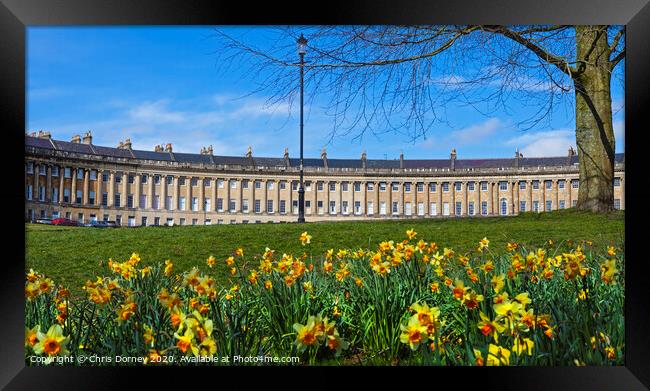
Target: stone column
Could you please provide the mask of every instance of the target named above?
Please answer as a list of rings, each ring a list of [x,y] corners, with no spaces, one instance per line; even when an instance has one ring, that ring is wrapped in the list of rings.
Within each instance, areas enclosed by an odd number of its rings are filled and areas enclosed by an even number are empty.
[[[312,198],[311,215],[317,215],[318,211],[317,204],[317,181],[312,181],[311,189],[312,193]],[[280,193],[278,190],[278,209],[279,207]]]
[[[424,181],[423,184],[425,193],[424,208],[424,215],[425,217],[430,216],[430,182],[429,182]]]
[[[141,184],[141,180],[142,174],[138,173],[136,173],[134,179],[134,197],[133,204],[134,208],[138,209],[139,208],[145,208],[145,205],[140,205]],[[148,179],[151,182],[153,182],[153,177],[149,176]]]
[[[200,211],[204,211],[204,177],[199,177],[198,179],[198,183],[197,183],[199,187],[198,192],[198,210]],[[228,183],[228,192],[230,188],[230,183]]]
[[[469,216],[469,205],[468,200],[469,202],[469,196],[468,181],[464,181],[463,186],[465,193],[463,209],[463,216]]]
[[[442,182],[438,181],[436,185],[437,190],[438,194],[438,203],[436,207],[437,209],[437,215],[442,217],[443,213],[443,209],[442,192],[443,194],[442,186]]]
[[[103,196],[103,170],[97,170],[96,183],[96,205],[100,206],[101,208],[101,203]]]
[[[88,205],[89,193],[88,195],[89,189],[89,169],[84,169],[83,189],[82,202],[84,206]]]
[[[187,189],[186,190],[186,210],[191,211],[192,211],[192,177],[187,177],[186,180]]]
[[[493,181],[489,181],[487,182],[488,190],[488,215],[493,215],[494,213],[494,199],[493,201],[494,195],[494,183]]]
[[[288,203],[287,207],[288,209],[287,214],[292,216],[293,212],[293,207],[292,203],[293,197],[293,180],[289,179],[287,182]]]
[[[392,215],[392,181],[388,182],[386,182],[387,186],[386,187],[388,193],[387,210],[387,215],[390,216]]]
[[[517,181],[513,182],[513,206],[514,214],[518,215],[520,211],[519,208],[519,183],[520,182]]]
[[[39,197],[39,181],[40,177],[39,168],[40,165],[35,164],[34,162],[33,187],[32,196],[32,200],[36,200],[35,201],[39,200],[38,195]]]
[[[216,210],[217,202],[217,181],[211,178],[210,179],[210,184],[211,190],[210,194],[211,204],[211,208],[210,212],[214,211]],[[242,193],[243,193],[243,189],[240,189]],[[240,202],[241,204],[241,199]]]
[[[553,181],[553,189],[552,189],[554,193],[554,209],[557,210],[559,209],[559,194],[558,181],[559,180],[555,179]]]
[[[128,207],[128,173],[124,171],[122,178],[122,187],[121,204],[124,208]]]
[[[161,175],[161,195],[160,197],[161,209],[166,210],[167,202],[166,204],[167,192],[167,175],[163,175],[162,177]],[[171,204],[170,207],[171,209]]]
[[[65,168],[63,167],[59,167],[59,197],[58,202],[59,204],[63,204],[64,189],[64,172]]]
[[[73,204],[76,202],[76,189],[77,175],[77,171],[75,167],[71,168],[72,173],[71,190],[70,203]],[[35,177],[36,178],[35,183],[35,187],[34,191],[37,192],[38,177],[36,174]],[[39,172],[35,171],[35,174]]]
[[[110,172],[109,170],[109,179],[108,196],[108,200],[107,204],[109,208],[114,206],[115,191],[115,172],[111,170]]]
[[[567,178],[569,179],[565,179],[566,183],[566,187],[568,195],[568,203],[567,208],[571,208],[572,206],[572,187],[571,178]],[[621,201],[621,205],[623,205],[623,201]]]
[[[475,187],[477,194],[477,200],[478,198],[477,204],[475,207],[475,214],[480,215],[478,216],[482,215],[482,207],[481,192],[482,194],[481,186],[481,182],[480,180],[476,182]]]
[[[450,214],[451,216],[455,216],[455,201],[456,203],[455,196],[455,181],[453,181],[449,184],[451,184],[451,195],[450,210]]]
[[[546,204],[545,206],[546,198],[546,180],[543,180],[542,182],[541,191],[542,189],[541,194],[542,197],[541,202],[541,209],[542,211],[546,211]]]
[[[145,204],[142,208],[153,209],[154,191],[154,179],[152,175],[151,174],[148,183],[148,194],[146,202],[146,206]]]
[[[621,181],[620,179],[621,185],[620,193],[621,195],[620,202],[620,206],[621,210],[624,210],[625,208],[625,176],[623,173],[621,176]],[[570,201],[569,201],[570,203],[572,202]]]
[[[180,191],[179,182],[179,177],[174,175],[173,180],[173,185],[172,198],[173,196],[172,203],[172,210],[178,210],[179,206],[178,204],[179,202],[179,189]]]
[[[263,213],[268,214],[267,207],[266,208],[267,198],[267,194],[268,188],[267,190],[268,183],[266,179],[265,179],[263,180],[262,181],[262,190],[261,209],[260,208],[262,214]]]
[[[326,198],[324,207],[327,215],[331,215],[330,206],[329,208],[330,196],[330,182],[329,180],[325,182],[325,192]]]
[[[416,181],[412,183],[412,215],[417,216],[419,216],[418,203],[417,192],[418,182]]]

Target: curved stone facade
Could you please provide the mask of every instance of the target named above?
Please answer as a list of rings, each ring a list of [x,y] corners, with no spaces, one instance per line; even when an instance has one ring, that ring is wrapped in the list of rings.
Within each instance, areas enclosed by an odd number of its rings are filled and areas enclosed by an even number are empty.
[[[133,150],[128,140],[116,148],[93,145],[90,135],[74,138],[72,142],[53,140],[48,134],[26,136],[25,154],[26,219],[61,217],[88,222],[93,219],[114,221],[129,226],[289,222],[297,220],[299,163],[286,152],[283,158],[255,158],[251,150],[243,157],[212,156],[212,148],[204,148],[200,154],[174,153],[170,144],[153,152]],[[362,155],[361,159],[328,159],[324,150],[321,159],[305,159],[305,221],[356,220],[514,215],[524,211],[545,211],[573,207],[578,197],[578,176],[577,157],[571,150],[567,157],[525,158],[518,154],[512,159],[457,159],[455,150],[448,159],[414,160],[371,160]],[[624,154],[617,154],[614,185],[616,207],[624,210]]]

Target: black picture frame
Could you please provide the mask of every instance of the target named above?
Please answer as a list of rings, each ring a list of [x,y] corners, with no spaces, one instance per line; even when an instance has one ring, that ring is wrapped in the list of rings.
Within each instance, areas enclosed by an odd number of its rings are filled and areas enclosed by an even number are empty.
[[[448,379],[463,388],[472,387],[510,389],[609,389],[632,390],[650,387],[650,340],[647,336],[650,295],[645,281],[648,261],[645,252],[647,209],[642,203],[650,199],[644,188],[644,135],[650,85],[650,7],[647,0],[582,0],[578,1],[554,0],[428,1],[424,0],[391,2],[384,1],[307,3],[293,4],[168,0],[142,0],[127,2],[92,0],[2,0],[0,7],[0,68],[2,133],[0,145],[5,182],[0,193],[7,230],[3,230],[9,255],[4,253],[0,275],[0,311],[3,331],[0,346],[0,385],[9,389],[114,389],[125,386],[125,375],[139,375],[152,387],[159,382],[167,388],[187,380],[187,368],[126,368],[24,367],[24,302],[23,283],[25,250],[25,231],[14,227],[23,217],[24,191],[21,184],[24,159],[26,27],[40,25],[115,25],[318,24],[456,24],[472,23],[509,24],[626,24],[625,96],[626,108],[626,211],[625,223],[626,259],[626,291],[625,306],[626,330],[625,365],[620,367],[492,368],[429,368],[394,375],[399,382],[426,381],[433,387],[443,385],[434,379]],[[253,382],[269,381],[280,386],[288,386],[284,378],[297,369],[274,368],[263,376],[242,375],[243,368],[201,368],[203,377],[206,369],[211,371],[207,379],[215,382],[213,388],[227,385],[220,380],[225,375],[247,387]],[[391,368],[380,368],[378,373],[340,374],[351,369],[337,369],[324,377],[313,370],[298,368],[318,383],[328,384],[344,374],[346,386],[355,380],[364,383],[371,377],[380,380],[390,375]],[[307,383],[291,383],[297,387],[308,387]]]

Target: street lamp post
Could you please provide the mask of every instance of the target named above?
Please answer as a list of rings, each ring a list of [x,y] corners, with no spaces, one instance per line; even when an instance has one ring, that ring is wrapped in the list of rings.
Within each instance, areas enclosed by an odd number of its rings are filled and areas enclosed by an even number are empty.
[[[304,57],[306,50],[307,41],[303,35],[301,34],[297,41],[297,48],[300,59],[300,180],[298,193],[299,197],[299,210],[298,223],[305,223],[304,209],[305,210],[304,194],[303,171],[303,130],[304,126],[303,119],[303,107],[304,85]]]

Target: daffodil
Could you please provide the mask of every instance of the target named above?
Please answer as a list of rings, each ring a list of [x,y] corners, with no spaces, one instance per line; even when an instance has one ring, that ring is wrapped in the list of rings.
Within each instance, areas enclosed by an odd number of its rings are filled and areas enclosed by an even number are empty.
[[[494,366],[509,365],[510,351],[502,347],[496,345],[490,344],[488,348],[487,363],[488,366]]]
[[[38,335],[40,332],[40,325],[37,325],[30,329],[26,327],[25,334],[25,347],[34,347],[35,345],[38,341]]]
[[[414,229],[410,229],[406,231],[406,234],[409,240],[410,240],[414,239],[417,235],[417,231],[416,233]]]
[[[528,338],[516,338],[512,350],[514,352],[518,355],[522,355],[525,351],[530,357],[532,355],[532,351],[534,346],[534,341]]]
[[[216,258],[214,256],[210,255],[206,262],[207,262],[207,265],[211,268],[216,265]]]
[[[179,335],[178,333],[174,333],[174,336],[178,341],[176,345],[184,354],[188,355],[193,354],[198,357],[198,348],[195,343],[194,338],[194,334],[190,328],[188,327],[185,331],[183,335]]]
[[[315,320],[314,317],[310,317],[306,325],[296,323],[292,326],[297,333],[295,343],[299,351],[300,352],[304,351],[307,347],[316,344],[317,340]]]
[[[481,320],[477,325],[480,331],[484,336],[489,336],[491,333],[496,344],[498,341],[498,335],[505,330],[505,327],[501,325],[497,322],[491,320],[482,312],[479,313]]]
[[[499,293],[503,288],[505,285],[505,274],[501,274],[497,276],[493,276],[491,280],[491,285],[495,293]]]
[[[310,236],[306,230],[305,232],[301,233],[299,240],[304,247],[306,244],[310,244],[310,241],[312,237],[311,234]]]
[[[39,355],[42,354],[46,354],[49,356],[63,356],[68,354],[66,346],[70,337],[64,337],[62,327],[57,324],[51,326],[45,334],[39,331],[37,332],[38,342],[33,346],[34,352]]]
[[[407,324],[405,326],[404,324],[400,325],[402,332],[400,336],[400,341],[405,344],[408,344],[413,351],[417,350],[420,344],[428,338],[426,326],[421,325],[418,319],[418,315],[416,314],[410,318]]]

